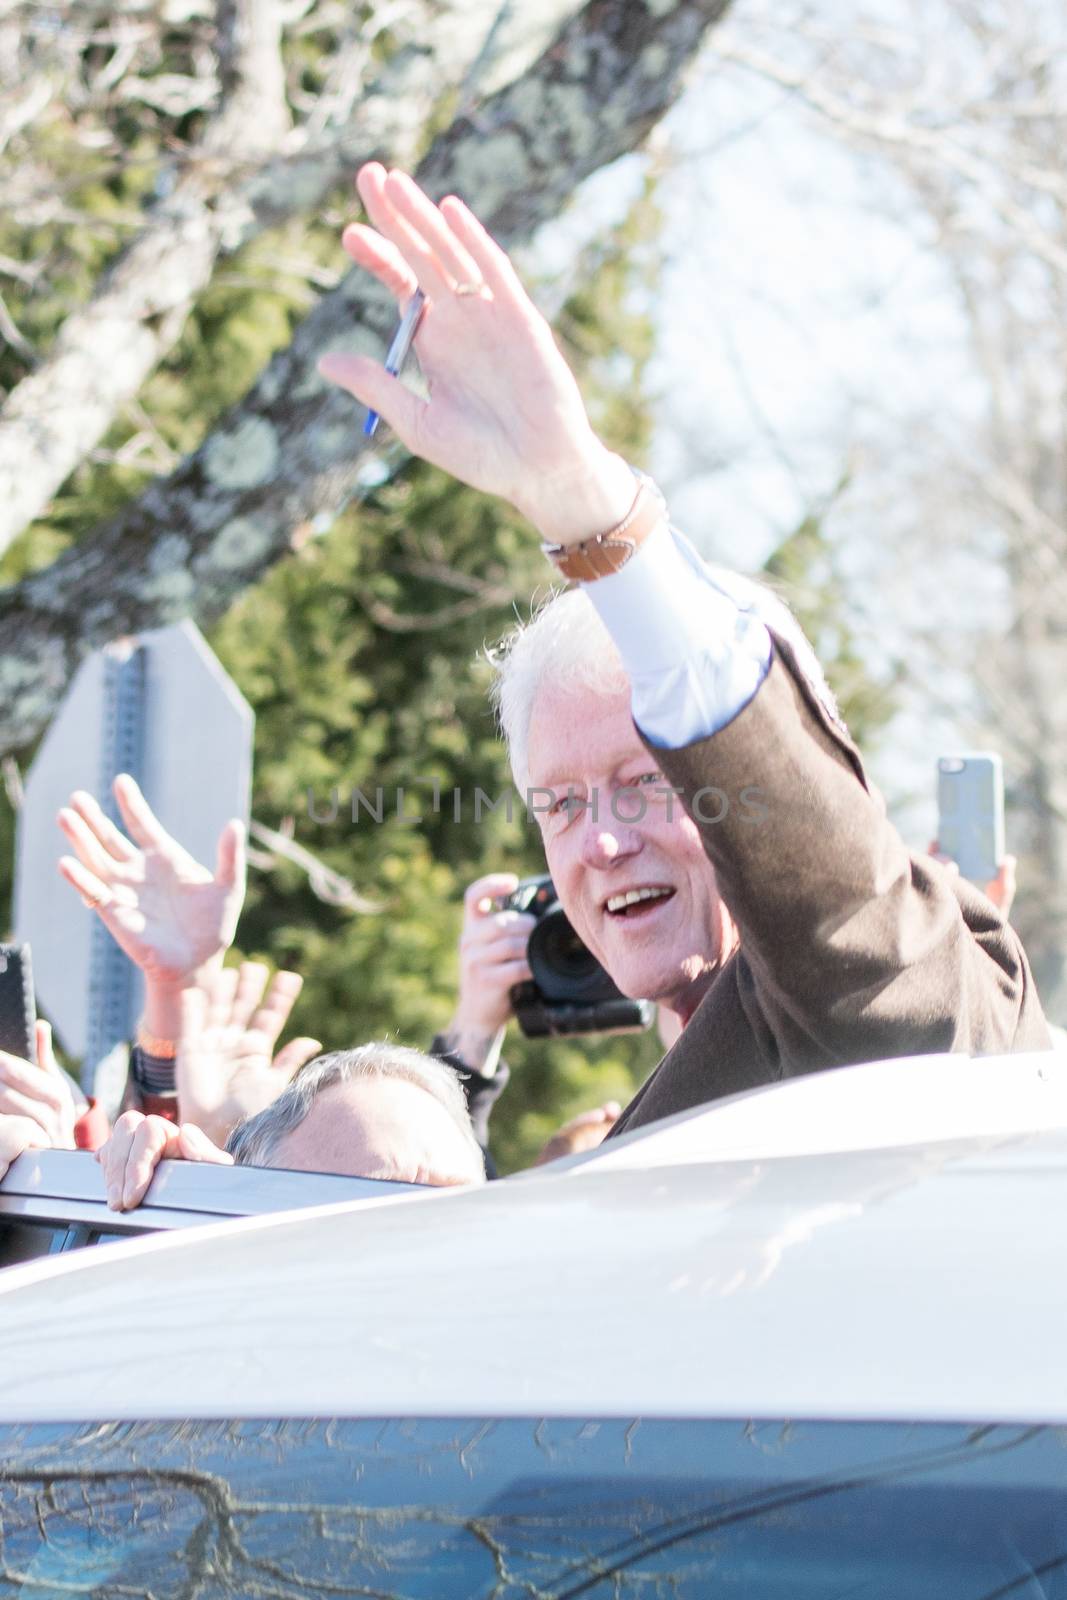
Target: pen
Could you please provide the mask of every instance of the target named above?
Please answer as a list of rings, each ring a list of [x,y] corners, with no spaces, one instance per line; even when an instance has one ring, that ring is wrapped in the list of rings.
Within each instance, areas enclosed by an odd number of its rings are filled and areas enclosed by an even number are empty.
[[[385,369],[390,375],[397,376],[401,371],[408,356],[426,299],[420,288],[414,294],[400,321],[385,358]],[[368,437],[375,433],[379,420],[379,413],[369,409],[364,425],[363,434]]]

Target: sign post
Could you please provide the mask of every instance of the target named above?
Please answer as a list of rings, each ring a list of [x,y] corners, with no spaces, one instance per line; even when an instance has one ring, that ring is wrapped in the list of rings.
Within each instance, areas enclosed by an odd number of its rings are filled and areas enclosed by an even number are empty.
[[[91,1094],[97,1066],[133,1034],[143,1003],[142,978],[94,913],[83,907],[58,872],[58,860],[69,848],[55,821],[74,788],[89,790],[116,824],[122,826],[112,792],[113,779],[122,771],[133,775],[162,824],[194,858],[213,868],[218,835],[231,816],[248,821],[251,779],[253,714],[193,623],[185,621],[109,646],[86,659],[76,675],[27,775],[18,831],[14,911],[16,938],[32,946],[37,993],[66,1051],[83,1060],[82,1087]]]

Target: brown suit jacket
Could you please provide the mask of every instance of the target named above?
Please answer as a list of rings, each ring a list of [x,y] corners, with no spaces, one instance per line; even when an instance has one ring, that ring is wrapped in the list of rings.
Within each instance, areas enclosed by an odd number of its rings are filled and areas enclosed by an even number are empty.
[[[888,821],[881,797],[869,786],[858,751],[806,682],[786,644],[776,637],[770,672],[749,704],[719,733],[678,750],[654,749],[656,759],[697,821],[725,903],[740,931],[741,948],[723,965],[681,1036],[623,1113],[614,1135],[704,1102],[799,1074],[869,1060],[942,1051],[982,1054],[1051,1047],[1022,943],[983,895],[929,858],[910,854]],[[699,811],[712,818],[724,808],[716,795],[693,799],[706,786],[723,792],[730,806],[722,821],[700,824]],[[740,797],[755,787],[763,815]]]

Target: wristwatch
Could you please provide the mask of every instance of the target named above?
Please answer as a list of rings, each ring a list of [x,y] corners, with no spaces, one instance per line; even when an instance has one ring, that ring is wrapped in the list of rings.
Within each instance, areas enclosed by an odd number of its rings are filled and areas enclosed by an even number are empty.
[[[667,519],[666,504],[660,489],[648,475],[635,471],[638,484],[633,503],[623,520],[607,532],[593,536],[577,544],[567,545],[543,541],[542,551],[568,581],[587,583],[619,571],[631,558],[648,536]]]

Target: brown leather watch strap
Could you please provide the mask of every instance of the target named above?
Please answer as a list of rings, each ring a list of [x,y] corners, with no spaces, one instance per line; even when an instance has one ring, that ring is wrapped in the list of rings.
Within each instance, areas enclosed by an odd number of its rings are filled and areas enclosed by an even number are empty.
[[[543,541],[542,550],[566,580],[587,583],[619,571],[631,558],[644,541],[666,518],[666,506],[663,496],[651,478],[638,473],[638,484],[634,500],[626,517],[612,529],[573,545],[563,545]]]

